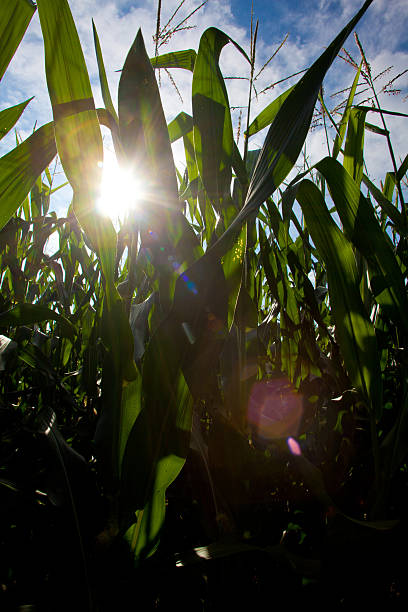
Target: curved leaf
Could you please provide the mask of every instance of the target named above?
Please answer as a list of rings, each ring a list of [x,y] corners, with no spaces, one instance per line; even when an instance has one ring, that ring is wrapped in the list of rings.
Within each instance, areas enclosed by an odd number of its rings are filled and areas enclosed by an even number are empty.
[[[221,51],[226,44],[232,42],[247,60],[245,52],[224,33],[216,28],[209,28],[203,34],[201,38],[193,75],[192,92],[192,99],[194,130],[194,145],[197,164],[205,189],[214,206],[218,210],[229,193],[232,174],[232,159],[234,143],[227,90],[219,66],[219,59]]]
[[[211,249],[214,256],[222,256],[231,245],[239,231],[242,223],[250,217],[256,215],[261,204],[271,195],[284,179],[293,167],[302,148],[309,129],[314,109],[324,77],[348,36],[370,5],[373,0],[366,0],[361,9],[333,41],[309,69],[287,97],[275,118],[269,130],[253,173],[246,198],[245,205],[223,235]]]
[[[193,72],[196,58],[196,54],[195,50],[191,49],[173,52],[172,52],[155,57],[150,59],[152,65],[154,69],[167,68],[180,68],[188,70]]]
[[[168,124],[168,131],[171,144],[193,131],[193,120],[191,116],[184,112],[178,114],[175,119]]]

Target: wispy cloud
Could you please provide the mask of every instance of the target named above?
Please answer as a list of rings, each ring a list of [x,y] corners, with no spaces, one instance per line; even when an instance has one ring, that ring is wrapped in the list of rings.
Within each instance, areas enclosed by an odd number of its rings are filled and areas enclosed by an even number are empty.
[[[260,2],[260,20],[257,53],[258,70],[268,60],[286,33],[290,33],[288,40],[273,60],[262,73],[257,83],[258,91],[310,65],[362,4],[362,0],[321,0],[317,3],[301,2],[294,4],[271,1],[266,14],[264,4]],[[70,5],[84,51],[97,105],[102,103],[90,20],[94,19],[100,38],[112,95],[115,103],[121,68],[138,29],[142,29],[148,53],[154,55],[153,37],[156,26],[156,2],[145,0],[137,3],[127,0],[71,0]],[[41,124],[51,119],[51,111],[46,85],[44,70],[43,47],[38,16],[36,14],[0,86],[0,109],[36,95],[17,126],[24,137],[30,133],[36,121]],[[375,0],[358,27],[358,32],[375,73],[392,64],[395,75],[408,68],[408,49],[404,38],[408,12],[407,0]],[[226,0],[209,0],[208,4],[194,15],[190,24],[197,27],[179,33],[160,49],[161,53],[184,48],[197,48],[200,35],[207,27],[216,26],[223,30],[248,51],[249,47],[249,24],[243,24],[233,9],[236,5]],[[325,91],[330,103],[330,94],[351,84],[354,75],[352,68],[337,59],[325,82]],[[374,177],[379,179],[384,173],[384,144],[379,136],[368,135],[366,148],[367,164]],[[221,68],[225,76],[248,76],[248,67],[242,57],[230,44],[221,54]],[[181,110],[179,97],[169,79],[164,74],[161,83],[161,94],[167,119],[171,120]],[[392,118],[389,123],[398,158],[406,152],[406,119]],[[232,106],[246,106],[248,94],[248,82],[244,80],[228,80],[227,85]],[[184,110],[191,113],[191,73],[174,69],[173,74],[184,101]],[[280,93],[300,77],[273,87],[253,101],[253,117]],[[324,131],[316,129],[309,139],[308,148],[312,161],[326,151]],[[381,101],[387,109],[407,112],[408,104],[403,102],[403,96],[388,96],[381,94]],[[171,16],[178,4],[178,0],[168,0],[163,3],[162,24]],[[200,4],[199,0],[186,0],[180,12],[180,20]],[[13,145],[14,137],[10,136],[0,143],[2,154]],[[270,28],[274,13],[279,14],[280,28]],[[349,39],[346,47],[358,56],[353,40]],[[262,135],[255,135],[252,148],[262,144]],[[400,83],[407,92],[408,81],[406,75]],[[234,122],[238,122],[239,110],[233,113]],[[372,123],[378,122],[379,117],[369,117]],[[255,1],[255,18],[258,5]]]

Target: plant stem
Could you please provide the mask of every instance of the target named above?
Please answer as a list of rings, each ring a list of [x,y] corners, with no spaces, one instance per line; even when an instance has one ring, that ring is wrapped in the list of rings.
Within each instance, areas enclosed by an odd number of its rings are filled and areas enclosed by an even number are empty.
[[[250,121],[251,104],[253,84],[254,80],[255,63],[256,51],[256,43],[258,28],[258,19],[256,23],[255,31],[253,34],[253,13],[251,9],[251,51],[250,55],[251,63],[250,79],[247,112],[246,130],[244,136],[244,153],[243,157],[244,165],[246,165],[247,156],[248,154],[249,138],[248,133]]]

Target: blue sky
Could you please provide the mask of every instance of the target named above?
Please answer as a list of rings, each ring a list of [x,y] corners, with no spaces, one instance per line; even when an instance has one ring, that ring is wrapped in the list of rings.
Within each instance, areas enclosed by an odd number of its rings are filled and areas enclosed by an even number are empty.
[[[299,70],[308,67],[360,7],[364,0],[254,0],[254,18],[260,20],[257,50],[258,69],[260,69],[288,33],[288,38],[280,52],[260,75],[257,85],[259,91]],[[154,54],[153,36],[156,22],[156,0],[70,0],[71,9],[78,29],[89,71],[97,106],[101,104],[90,19],[94,18],[100,38],[112,94],[116,98],[119,75],[116,71],[121,68],[136,32],[141,27],[149,54]],[[52,119],[45,79],[42,41],[38,17],[36,14],[0,86],[0,110],[29,98],[35,96],[17,125],[20,134],[23,138],[29,135],[35,123],[40,125]],[[376,81],[379,91],[392,78],[408,69],[408,2],[404,0],[375,0],[356,29],[375,75],[392,65],[385,77]],[[207,27],[215,26],[223,30],[248,51],[251,2],[244,0],[208,0],[207,5],[193,16],[190,24],[197,27],[176,34],[161,52],[186,48],[198,48],[199,37]],[[161,93],[166,115],[169,121],[181,110],[191,111],[191,74],[183,71],[172,71],[183,98],[183,105],[166,75],[161,80]],[[391,168],[383,137],[368,133],[366,140],[366,158],[369,173],[373,180],[380,181]],[[338,58],[325,81],[326,104],[332,109],[342,97],[330,98],[331,94],[350,85],[354,75],[353,68]],[[393,117],[387,119],[398,161],[407,154],[408,119]],[[408,113],[408,72],[395,83],[402,92],[397,95],[379,93],[383,108]],[[242,58],[230,44],[222,53],[221,66],[225,76],[241,76],[245,68]],[[327,152],[323,128],[317,127],[309,136],[307,147],[310,162]],[[269,90],[253,101],[253,117],[299,77],[295,77]],[[227,84],[232,106],[246,105],[248,85],[244,80],[228,80]],[[162,25],[178,6],[177,0],[163,0]],[[181,19],[201,3],[197,0],[186,0],[179,13]],[[15,145],[12,133],[0,143],[0,155]],[[351,36],[346,43],[346,48],[359,62],[359,52]],[[71,197],[66,188],[57,196],[60,206]],[[255,148],[262,144],[263,134],[255,135],[250,147]],[[371,112],[367,120],[377,124],[380,119]],[[239,116],[238,109],[232,114],[236,124]],[[180,153],[175,150],[176,160]]]

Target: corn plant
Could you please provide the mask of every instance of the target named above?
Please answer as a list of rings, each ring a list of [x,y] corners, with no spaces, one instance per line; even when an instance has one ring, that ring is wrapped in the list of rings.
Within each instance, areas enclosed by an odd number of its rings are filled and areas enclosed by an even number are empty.
[[[202,502],[214,519],[216,538],[226,531],[237,533],[242,503],[255,492],[257,475],[265,469],[275,480],[275,490],[295,505],[298,493],[286,487],[289,478],[315,499],[328,517],[341,517],[345,525],[377,532],[394,527],[399,510],[389,502],[406,457],[407,375],[404,353],[406,334],[406,212],[402,185],[408,157],[397,167],[395,158],[381,190],[364,173],[364,135],[367,112],[387,112],[353,104],[362,68],[358,66],[343,115],[338,123],[332,153],[285,184],[304,146],[325,76],[347,38],[373,1],[368,0],[300,80],[251,120],[249,107],[243,156],[234,140],[229,98],[218,60],[223,48],[231,43],[249,67],[251,98],[254,73],[256,29],[250,56],[225,33],[213,27],[202,33],[198,48],[149,57],[139,30],[121,70],[117,110],[113,105],[96,25],[93,30],[104,108],[96,109],[78,35],[67,0],[38,0],[53,120],[0,159],[1,289],[0,327],[4,332],[1,354],[3,404],[14,406],[13,418],[46,440],[58,459],[66,502],[71,509],[87,583],[88,561],[82,535],[91,520],[84,504],[77,505],[96,471],[100,496],[108,503],[103,523],[88,530],[103,548],[124,537],[135,562],[140,563],[156,551],[164,525],[167,490],[180,473],[191,450],[199,454],[213,498]],[[103,153],[100,124],[109,127],[117,159],[127,171],[144,176],[143,197],[137,213],[129,211],[118,230],[97,208]],[[182,112],[167,125],[154,70],[186,69],[192,73],[192,115]],[[34,10],[26,0],[17,1],[0,10],[10,15],[14,35],[0,54],[0,65],[6,69]],[[50,165],[57,152],[74,197],[63,219],[48,211],[54,183]],[[10,131],[29,101],[0,112],[0,134]],[[36,497],[28,482],[15,482],[11,466],[0,484]],[[186,167],[182,174],[174,166],[171,143],[183,139]],[[268,126],[263,148],[251,151],[250,138]],[[50,256],[43,249],[50,234],[58,234],[59,248]],[[356,489],[362,484],[364,469],[369,473],[357,502]],[[55,496],[56,483],[49,481],[46,496]],[[56,412],[60,429],[71,443],[67,445],[56,426]]]

